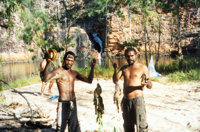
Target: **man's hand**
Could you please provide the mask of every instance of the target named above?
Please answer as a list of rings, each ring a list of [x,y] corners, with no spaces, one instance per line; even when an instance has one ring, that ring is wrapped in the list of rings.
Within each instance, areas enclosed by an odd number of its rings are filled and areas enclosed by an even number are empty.
[[[49,60],[49,55],[46,51],[46,53],[44,53],[44,60],[45,58],[47,63]]]
[[[118,65],[115,63],[114,62],[113,67],[115,70],[118,68]]]
[[[147,82],[146,87],[150,89],[152,88],[152,83],[148,78]]]
[[[92,59],[91,67],[92,66],[93,68],[96,64],[96,59]]]
[[[145,86],[150,89],[151,87],[152,89],[152,83],[149,78],[148,79],[144,73],[141,77],[141,85],[144,86]]]
[[[45,53],[45,58],[48,64],[49,63],[50,63],[52,58],[52,54]]]

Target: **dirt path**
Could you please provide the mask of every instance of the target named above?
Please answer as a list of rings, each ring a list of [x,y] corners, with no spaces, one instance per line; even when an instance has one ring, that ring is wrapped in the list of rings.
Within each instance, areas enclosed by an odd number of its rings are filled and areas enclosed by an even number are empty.
[[[165,85],[153,82],[153,87],[151,90],[147,89],[144,90],[144,96],[146,104],[147,118],[148,123],[150,132],[200,132],[200,82],[191,83],[179,85]],[[40,93],[41,83],[38,84],[28,86],[16,89],[19,91],[27,98],[31,105],[33,112],[37,112],[38,115],[34,114],[34,120],[43,120],[43,122],[47,122],[47,125],[52,125],[52,129],[44,129],[44,131],[54,130],[55,126],[57,99],[51,100],[52,101],[47,100],[52,96],[45,95],[41,98]],[[98,125],[96,122],[96,116],[94,112],[93,97],[93,92],[97,84],[97,80],[95,79],[92,84],[88,84],[78,81],[76,82],[75,86],[78,108],[78,114],[79,120],[81,127],[82,132],[90,132],[98,130]],[[118,132],[123,132],[123,121],[121,113],[117,113],[117,109],[113,102],[114,85],[111,80],[106,80],[100,79],[99,82],[101,86],[103,91],[102,95],[104,103],[105,110],[105,114],[103,116],[103,130],[107,132],[111,132],[115,130],[114,129]],[[26,102],[18,93],[12,92],[12,90],[2,91],[6,98],[5,106],[7,110],[16,113],[16,117],[20,117],[19,113],[31,112]],[[0,120],[0,131],[4,128],[9,125],[12,127],[13,122],[15,128],[22,126],[14,120]],[[54,94],[52,95],[58,95],[57,87],[54,83],[52,90]],[[6,112],[1,112],[1,118],[3,118]],[[123,82],[121,80],[119,83],[122,89]],[[18,102],[14,108],[14,102]],[[27,117],[22,120],[30,120]],[[45,93],[47,93],[47,87]],[[9,104],[11,104],[8,108]]]

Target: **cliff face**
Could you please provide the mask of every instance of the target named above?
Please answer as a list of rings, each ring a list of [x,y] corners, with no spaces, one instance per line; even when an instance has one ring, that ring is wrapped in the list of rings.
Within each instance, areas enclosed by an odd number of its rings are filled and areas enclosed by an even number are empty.
[[[36,43],[37,42],[32,42],[28,44],[24,42],[20,36],[22,31],[25,27],[27,23],[23,23],[21,19],[23,19],[20,17],[27,17],[25,16],[21,16],[21,9],[19,8],[16,12],[12,14],[13,27],[9,28],[7,27],[8,21],[7,19],[1,19],[1,16],[0,19],[0,57],[3,62],[27,62],[32,61],[33,56],[34,57],[38,60],[40,60],[42,56],[41,46],[40,48]],[[75,52],[78,56],[82,56],[86,54],[88,54],[88,50],[91,49],[91,42],[85,30],[79,27],[71,27],[69,34],[69,36],[73,36],[73,40],[72,38],[71,43],[74,46],[67,49]],[[45,1],[47,0],[38,0],[34,1],[34,6],[35,10],[40,10],[44,12],[48,12],[52,17],[56,17],[57,13],[57,8],[62,7],[60,1],[58,0],[53,1],[51,0]],[[59,27],[54,27],[50,33],[55,40],[58,40],[58,35],[59,33],[59,37],[62,37],[62,40],[59,40],[61,44],[64,38],[67,36],[65,29],[61,29],[62,23],[58,23]],[[4,10],[3,9],[2,5],[0,3],[0,11]],[[31,14],[31,13],[29,14],[24,14],[28,16]],[[32,18],[34,21],[38,19]],[[29,49],[33,49],[30,53]]]
[[[147,32],[146,36],[147,48],[148,52],[158,53],[158,49],[160,54],[171,54],[172,51],[178,51],[177,46],[175,43],[177,39],[176,37],[177,31],[177,22],[175,21],[177,16],[175,16],[171,13],[163,13],[162,10],[158,10],[158,15],[150,14],[149,19],[150,20],[146,28]],[[111,53],[119,54],[123,54],[124,50],[123,45],[125,41],[134,40],[139,40],[139,45],[140,53],[143,54],[145,49],[144,45],[144,27],[142,23],[143,16],[141,15],[132,13],[131,18],[131,26],[130,24],[130,20],[128,17],[128,10],[123,8],[123,15],[126,17],[122,18],[115,15],[111,16],[108,22],[108,26],[109,30],[108,35],[108,41],[107,48],[113,52]],[[181,28],[180,35],[181,39],[180,42],[183,52],[190,52],[190,49],[198,48],[200,37],[199,27],[200,25],[200,8],[195,9],[181,10],[180,15],[180,30]],[[161,31],[159,35],[159,30]],[[160,25],[160,29],[159,28]]]
[[[37,60],[41,59],[42,55],[42,53],[41,48],[34,44],[30,45],[28,45],[18,38],[15,33],[14,30],[9,34],[8,30],[4,29],[0,27],[0,35],[1,33],[0,40],[0,45],[1,43],[0,52],[0,57],[3,62],[28,62],[32,61],[32,57],[35,56]],[[74,46],[73,47],[69,47],[67,50],[73,51],[78,57],[86,57],[89,53],[92,47],[92,44],[85,30],[77,27],[72,27],[70,32],[70,36],[74,36],[71,42]],[[33,53],[28,50],[29,46],[34,49]],[[54,34],[56,35],[56,31]]]
[[[71,28],[70,36],[71,35],[75,36],[71,43],[75,44],[75,47],[70,48],[70,50],[74,51],[80,56],[87,56],[95,44],[92,40],[91,33],[97,33],[102,40],[104,49],[108,49],[114,54],[124,54],[124,46],[125,42],[134,41],[136,40],[139,45],[138,47],[140,54],[144,54],[145,48],[144,31],[144,27],[142,23],[143,17],[140,13],[131,13],[131,24],[129,17],[128,11],[126,8],[122,9],[122,10],[124,17],[120,17],[116,15],[112,14],[108,14],[107,29],[107,42],[105,42],[106,29],[104,25],[96,25],[96,20],[88,22],[80,21],[74,24],[80,26]],[[177,16],[175,16],[171,13],[165,13],[161,10],[157,9],[158,14],[150,14],[148,17],[149,21],[146,27],[146,41],[147,51],[150,52],[164,54],[170,54],[174,51],[178,51],[179,47],[175,44],[177,40]],[[40,48],[35,44],[31,44],[27,45],[24,41],[19,39],[19,29],[24,28],[24,26],[20,19],[20,13],[16,12],[12,17],[15,27],[9,30],[5,25],[7,22],[7,20],[0,20],[0,57],[2,61],[31,61],[33,56],[36,56],[37,60],[41,58],[41,52]],[[180,42],[183,52],[193,52],[200,47],[200,8],[190,8],[185,10],[181,9],[180,16]],[[57,8],[61,7],[59,1],[45,1],[41,2],[36,0],[36,4],[41,7],[52,15],[56,15]],[[56,39],[57,33],[57,28],[56,26],[53,33]],[[30,48],[34,49],[34,52],[30,52],[29,49]]]
[[[5,26],[7,22],[7,20],[2,20],[0,23],[1,27],[0,25],[0,57],[2,61],[30,61],[32,56],[34,53],[29,52],[28,49],[27,45],[22,41],[24,40],[20,40],[17,35],[18,35],[17,30],[19,28],[23,27],[22,23],[21,23],[18,15],[16,14],[14,14],[12,19],[14,24],[18,25],[16,26],[11,29],[9,29]]]

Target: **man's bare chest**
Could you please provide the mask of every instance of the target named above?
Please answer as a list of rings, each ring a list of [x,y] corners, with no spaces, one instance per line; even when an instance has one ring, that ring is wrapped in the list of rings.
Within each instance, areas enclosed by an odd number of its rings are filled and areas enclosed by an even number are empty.
[[[142,76],[143,72],[141,69],[142,68],[136,67],[130,67],[132,68],[128,68],[123,71],[123,74],[126,79],[131,79],[132,77],[132,79],[136,78],[140,78]]]
[[[59,81],[66,82],[70,82],[75,80],[75,76],[72,72],[64,71],[59,74],[62,74],[62,76],[59,80]]]

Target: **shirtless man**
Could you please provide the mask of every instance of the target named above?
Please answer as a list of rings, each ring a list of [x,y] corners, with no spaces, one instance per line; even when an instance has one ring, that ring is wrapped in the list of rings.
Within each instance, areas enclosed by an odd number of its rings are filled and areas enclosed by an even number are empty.
[[[118,67],[116,63],[113,64],[114,69],[113,80],[114,83],[117,83],[119,79],[123,76],[124,77],[123,94],[124,94],[122,102],[121,101],[123,114],[124,124],[124,131],[127,132],[135,132],[134,128],[136,124],[137,132],[147,132],[148,130],[148,125],[146,121],[146,115],[145,104],[143,96],[143,87],[145,86],[150,89],[152,88],[152,84],[149,77],[149,73],[148,68],[144,65],[136,62],[137,58],[137,53],[135,49],[133,48],[128,48],[125,52],[125,56],[128,63],[129,64],[124,66],[117,72]]]
[[[97,60],[93,59],[91,65],[91,69],[90,73],[87,77],[81,74],[76,71],[72,70],[71,68],[74,63],[75,59],[75,55],[73,52],[69,51],[70,52],[66,52],[63,59],[63,66],[54,70],[50,73],[48,73],[48,67],[50,63],[51,62],[47,61],[47,67],[45,68],[44,75],[44,82],[46,82],[49,80],[56,79],[57,87],[58,87],[59,95],[57,111],[57,131],[65,132],[63,131],[65,131],[67,126],[68,126],[68,131],[71,132],[80,132],[80,127],[78,122],[77,111],[76,99],[74,89],[74,85],[75,79],[81,80],[81,81],[89,83],[92,83],[94,74],[94,67],[96,63],[96,61]]]
[[[43,59],[40,64],[40,76],[41,80],[44,80],[42,79],[44,75],[43,74],[45,68],[47,64],[47,60],[46,59],[44,59],[48,57],[46,53]],[[51,80],[49,84],[48,94],[51,95],[52,94],[51,91],[52,85],[53,87],[54,80]],[[41,96],[43,96],[46,84],[47,83],[42,81],[42,85],[41,90]]]

